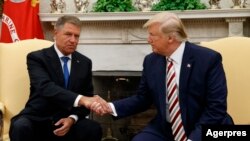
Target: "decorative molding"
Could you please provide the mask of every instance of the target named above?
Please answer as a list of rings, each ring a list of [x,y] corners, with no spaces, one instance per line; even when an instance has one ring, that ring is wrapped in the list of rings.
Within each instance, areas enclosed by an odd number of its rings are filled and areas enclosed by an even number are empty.
[[[225,18],[227,22],[230,22],[228,23],[233,22],[245,22],[246,20],[247,19],[242,17],[234,18],[236,17],[232,18]]]
[[[63,15],[73,15],[78,17],[83,23],[83,30],[84,28],[83,36],[81,36],[80,44],[102,44],[137,43],[146,43],[145,30],[141,28],[143,24],[155,14],[159,13],[159,11],[152,11],[148,12],[107,12],[73,13],[40,13],[40,17],[42,22],[49,22],[54,23],[57,19],[59,17]],[[194,29],[197,33],[197,30],[202,30],[198,27],[203,28],[204,32],[199,32],[206,35],[202,36],[195,38],[191,38],[191,41],[197,42],[204,41],[208,41],[210,36],[212,40],[213,39],[220,38],[226,36],[243,36],[243,31],[241,31],[241,34],[238,34],[239,30],[244,30],[242,26],[245,20],[250,18],[250,8],[244,8],[240,9],[226,9],[204,10],[196,10],[174,11],[170,11],[177,14],[183,21],[185,25],[188,29],[188,31],[193,32],[189,30],[190,29]],[[216,26],[222,27],[218,31],[214,31],[211,36],[209,32],[212,29],[219,29]],[[88,33],[90,32],[92,36],[86,35],[85,37],[85,30]],[[236,20],[242,24],[238,23],[236,28],[235,25]],[[191,33],[189,37],[193,37],[197,36]],[[192,28],[194,25],[198,25],[197,29]],[[203,27],[204,23],[208,27],[207,29]],[[236,30],[234,29],[237,28],[237,32],[230,32]],[[227,27],[224,25],[226,24],[230,25]],[[107,34],[103,34],[103,32],[107,32]],[[223,34],[227,32],[227,35]],[[139,35],[145,35],[143,36],[137,36]],[[136,29],[137,33],[134,32]],[[222,33],[219,33],[220,30]]]
[[[80,44],[118,44],[139,43],[148,43],[146,42],[146,38],[147,32],[146,34],[146,29],[143,29],[142,26],[143,25],[145,21],[112,21],[108,22],[108,21],[99,22],[87,21],[88,22],[83,22],[82,28],[82,32],[80,38]]]
[[[220,23],[225,22],[225,18],[208,18],[204,19],[184,19],[182,20],[185,25],[185,23],[196,24],[202,24],[200,23],[205,24],[203,23],[208,24],[214,23],[212,24],[216,23]]]
[[[229,35],[227,36],[244,36],[243,33],[243,28],[244,30],[243,26],[243,22],[247,21],[246,20],[246,18],[242,18],[238,17],[240,18],[226,18],[226,22],[230,23],[229,24]]]
[[[39,14],[42,22],[53,22],[57,20],[59,16],[66,15],[73,15],[79,17],[80,20],[84,22],[87,21],[124,21],[143,20],[147,20],[151,18],[151,17],[160,12],[152,11],[149,12],[104,12],[100,13],[95,12],[85,13],[41,13]],[[175,11],[170,11],[175,13],[182,19],[209,19],[216,18],[214,19],[220,18],[241,17],[250,17],[250,10],[249,8],[246,8],[242,9],[228,9],[208,10],[195,10]]]

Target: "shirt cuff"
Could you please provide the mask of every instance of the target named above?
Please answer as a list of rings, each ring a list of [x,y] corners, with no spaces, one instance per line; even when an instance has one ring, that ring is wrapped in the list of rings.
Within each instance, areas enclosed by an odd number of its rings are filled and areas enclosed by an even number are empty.
[[[78,95],[74,102],[73,108],[74,107],[79,107],[79,105],[78,105],[80,98],[81,100],[82,95]]]
[[[76,115],[70,115],[69,117],[74,119],[76,121],[74,122],[75,124],[78,120],[78,116]]]
[[[114,104],[109,102],[110,103],[108,103],[112,110],[111,116],[112,115],[116,117],[118,116],[116,110],[114,106]]]

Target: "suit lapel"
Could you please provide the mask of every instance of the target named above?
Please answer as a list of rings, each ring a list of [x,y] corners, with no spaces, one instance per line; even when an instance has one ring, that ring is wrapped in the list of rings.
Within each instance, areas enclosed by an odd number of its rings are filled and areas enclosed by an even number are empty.
[[[78,70],[81,70],[77,68],[80,67],[80,63],[81,63],[76,54],[77,53],[73,53],[72,55],[71,68],[69,81],[68,88],[71,89],[72,87],[73,85],[74,87],[74,82],[76,81],[73,81],[77,79],[77,74],[78,74],[82,73]]]
[[[154,67],[156,71],[155,70],[156,74],[155,72],[156,79],[158,83],[156,85],[158,86],[156,86],[158,94],[157,93],[159,100],[159,101],[162,117],[166,117],[166,61],[165,57],[161,56],[160,57],[157,62],[156,66]]]
[[[187,90],[187,84],[189,84],[189,77],[191,73],[193,65],[194,65],[194,61],[191,49],[192,48],[190,43],[188,42],[186,42],[186,45],[184,51],[182,62],[180,73],[179,88],[179,93],[180,105],[182,116],[183,121],[182,119],[184,125],[188,125],[186,123],[187,106],[188,108],[187,99],[188,97],[186,92]]]
[[[63,86],[64,86],[64,77],[62,68],[61,63],[56,52],[54,48],[54,46],[52,46],[46,51],[47,59],[48,57],[48,61],[51,65],[51,68],[56,71],[53,72],[57,72],[55,74],[58,79],[60,85]]]

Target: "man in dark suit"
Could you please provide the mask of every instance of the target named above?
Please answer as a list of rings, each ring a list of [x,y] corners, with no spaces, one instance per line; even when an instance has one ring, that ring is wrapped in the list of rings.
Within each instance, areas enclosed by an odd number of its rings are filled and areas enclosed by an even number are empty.
[[[30,96],[23,110],[11,120],[11,125],[9,134],[11,141],[100,141],[102,136],[102,130],[99,124],[87,118],[90,112],[89,110],[91,102],[96,102],[100,103],[104,101],[99,96],[93,96],[92,73],[92,63],[90,59],[76,51],[79,39],[81,28],[81,21],[77,18],[73,16],[64,16],[59,18],[55,25],[54,39],[55,41],[54,45],[48,48],[29,53],[27,56],[27,63],[30,80]],[[66,62],[61,59],[64,57],[68,58]]]
[[[153,103],[156,107],[157,113],[154,119],[138,134],[133,139],[133,141],[182,141],[186,140],[199,141],[201,140],[201,125],[206,124],[234,124],[231,118],[227,113],[227,85],[222,63],[222,57],[219,53],[207,48],[198,46],[187,41],[187,35],[180,19],[175,14],[169,13],[159,13],[145,23],[144,27],[148,29],[149,34],[148,41],[151,44],[153,52],[146,56],[144,60],[141,80],[137,95],[109,103],[110,108],[105,110],[106,113],[110,113],[114,115],[116,119],[122,118],[128,116],[147,110]],[[92,103],[91,108],[92,110],[99,109],[96,103]],[[175,100],[169,98],[174,93],[177,95]],[[177,114],[173,116],[172,112]],[[175,78],[176,82],[172,83]],[[171,67],[174,71],[170,71]],[[171,106],[173,102],[175,105]]]

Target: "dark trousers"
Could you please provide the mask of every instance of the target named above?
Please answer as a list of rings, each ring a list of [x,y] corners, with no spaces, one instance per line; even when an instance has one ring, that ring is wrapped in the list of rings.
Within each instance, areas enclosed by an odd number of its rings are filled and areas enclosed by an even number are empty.
[[[102,136],[102,131],[101,127],[97,122],[87,119],[80,119],[72,126],[70,130],[65,136],[59,137],[53,134],[54,127],[51,121],[48,120],[44,121],[35,121],[31,120],[24,116],[19,116],[11,121],[10,132],[9,131],[10,140],[13,141],[100,141]]]
[[[169,123],[163,124],[165,125],[161,124],[151,123],[148,125],[131,140],[134,141],[174,141],[174,139],[172,133],[171,125]],[[153,122],[157,122],[159,121],[155,121]]]

